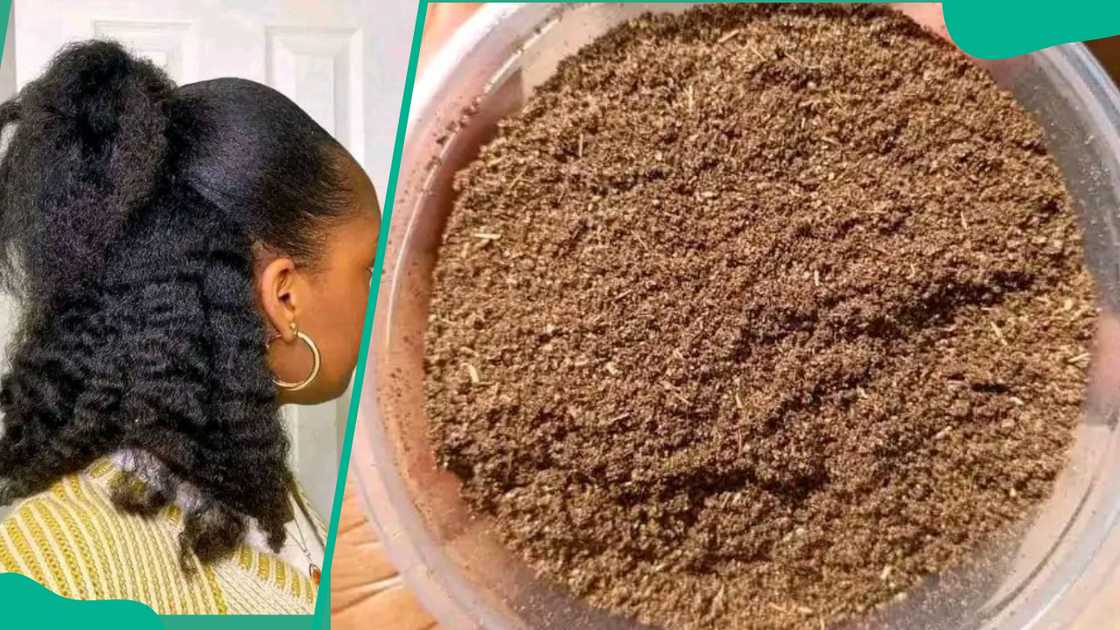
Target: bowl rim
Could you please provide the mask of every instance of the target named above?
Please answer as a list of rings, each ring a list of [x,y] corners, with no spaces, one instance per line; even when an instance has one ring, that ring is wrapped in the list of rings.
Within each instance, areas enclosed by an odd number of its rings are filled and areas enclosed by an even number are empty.
[[[376,529],[388,555],[404,581],[430,615],[449,627],[506,628],[511,620],[472,593],[468,584],[458,584],[459,577],[440,577],[438,566],[448,558],[433,558],[435,544],[423,526],[423,518],[410,500],[402,478],[384,474],[383,466],[397,457],[386,440],[376,359],[367,363],[367,378],[363,379],[354,433],[351,466],[367,518]],[[483,5],[438,51],[417,80],[408,117],[406,135],[397,180],[403,187],[397,191],[390,223],[385,265],[379,287],[382,308],[375,315],[369,351],[382,349],[390,328],[398,275],[418,205],[417,195],[408,189],[406,168],[412,167],[421,180],[430,172],[425,160],[415,159],[420,147],[439,126],[448,106],[458,104],[447,95],[461,78],[460,67],[513,18],[543,24],[553,16],[589,3],[501,3]],[[1079,93],[1089,96],[1086,115],[1120,131],[1120,91],[1084,43],[1071,43],[1030,53],[1059,68],[1067,81],[1076,82]],[[1101,545],[1080,554],[1084,574],[1093,564],[1108,561],[1113,565],[1103,575],[1113,574],[1120,559],[1101,558],[1095,553]],[[1025,624],[1024,628],[1055,620],[1050,617],[1055,599],[1050,597]],[[1103,535],[1120,530],[1120,504],[1108,519]],[[1104,139],[1112,156],[1120,156],[1120,133]],[[1120,244],[1120,217],[1112,215],[1108,223],[1114,242]],[[423,532],[423,540],[402,535],[405,529]],[[508,50],[510,59],[516,57],[521,40],[514,38],[518,44]],[[1120,167],[1111,176],[1120,181]],[[1068,588],[1054,594],[1060,599]]]

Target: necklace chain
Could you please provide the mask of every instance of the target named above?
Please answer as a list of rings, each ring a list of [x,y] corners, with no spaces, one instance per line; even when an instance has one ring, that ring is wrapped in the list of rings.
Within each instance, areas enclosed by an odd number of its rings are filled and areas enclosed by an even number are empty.
[[[301,502],[297,501],[294,496],[289,495],[289,499],[297,509],[293,511],[293,522],[298,533],[299,541],[294,540],[308,562],[308,574],[312,581],[316,586],[319,584],[321,573],[320,567],[312,560],[311,555],[307,547],[306,542],[298,514],[305,513]]]

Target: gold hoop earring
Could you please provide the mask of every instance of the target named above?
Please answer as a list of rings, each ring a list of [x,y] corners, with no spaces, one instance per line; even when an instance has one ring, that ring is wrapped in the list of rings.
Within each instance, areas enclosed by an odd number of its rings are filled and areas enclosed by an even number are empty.
[[[304,380],[297,382],[288,382],[273,378],[273,383],[279,388],[288,391],[298,391],[304,389],[316,379],[321,367],[321,355],[316,345],[310,337],[301,331],[296,330],[295,333],[299,339],[307,345],[313,356],[313,365],[310,373]],[[281,335],[276,335],[268,340],[266,348],[270,346]]]

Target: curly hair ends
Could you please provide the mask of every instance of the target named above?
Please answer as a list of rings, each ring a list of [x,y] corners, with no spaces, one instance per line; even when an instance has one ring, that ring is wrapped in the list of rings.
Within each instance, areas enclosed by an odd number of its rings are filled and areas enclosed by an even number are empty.
[[[225,79],[176,88],[161,70],[108,42],[87,42],[61,51],[44,75],[0,107],[0,123],[17,123],[0,167],[0,283],[21,298],[21,325],[10,350],[11,366],[0,382],[0,409],[4,414],[0,451],[0,505],[43,490],[61,476],[82,469],[97,458],[125,449],[144,452],[159,470],[140,497],[123,484],[112,493],[119,509],[148,514],[175,497],[179,484],[197,489],[199,497],[188,510],[180,542],[184,567],[192,554],[205,562],[224,556],[239,543],[251,517],[257,521],[276,550],[284,541],[284,523],[290,519],[288,443],[278,416],[278,399],[265,358],[265,325],[254,300],[253,251],[255,243],[313,260],[323,222],[349,211],[352,206],[337,163],[344,150],[291,101],[269,88],[248,81]]]

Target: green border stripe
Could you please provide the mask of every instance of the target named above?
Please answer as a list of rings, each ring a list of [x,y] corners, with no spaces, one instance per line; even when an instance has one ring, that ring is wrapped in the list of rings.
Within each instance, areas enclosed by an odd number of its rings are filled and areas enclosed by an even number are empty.
[[[356,421],[368,359],[370,340],[379,291],[389,230],[391,223],[402,154],[407,131],[407,125],[415,82],[416,71],[428,4],[427,0],[420,0],[418,5],[408,66],[394,145],[394,149],[378,240],[377,251],[372,275],[375,280],[375,290],[371,290],[366,312],[358,360],[355,373],[344,440],[340,460],[340,472],[337,483],[325,556],[323,575],[315,616],[314,630],[324,630],[330,627],[330,577],[345,485],[352,450]]]
[[[343,442],[326,546],[322,580],[314,616],[169,616],[153,619],[139,611],[148,607],[128,608],[129,602],[76,602],[57,597],[43,598],[50,594],[40,586],[15,576],[3,576],[4,597],[24,605],[13,606],[8,622],[52,626],[56,623],[97,627],[108,624],[124,628],[157,628],[161,626],[173,630],[307,630],[309,622],[313,630],[330,629],[330,600],[331,570],[363,382],[368,362],[369,348],[397,186],[424,27],[429,0],[418,0],[412,43],[398,123],[373,272],[376,283],[368,301]],[[1037,7],[1001,0],[985,3],[945,0],[947,27],[964,51],[985,57],[1009,56],[1060,43],[1120,33],[1120,4],[1114,1],[1069,0],[1065,3],[1038,3]],[[6,38],[13,0],[0,0],[0,50]],[[122,615],[122,610],[141,613],[133,617]]]

